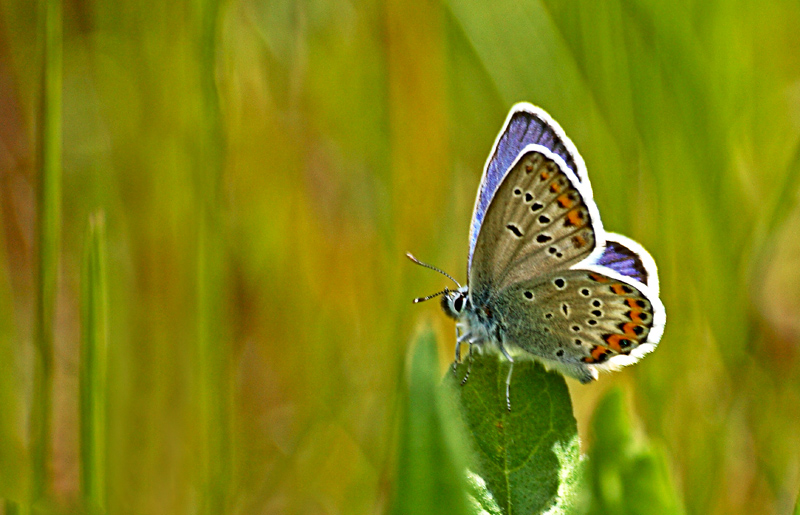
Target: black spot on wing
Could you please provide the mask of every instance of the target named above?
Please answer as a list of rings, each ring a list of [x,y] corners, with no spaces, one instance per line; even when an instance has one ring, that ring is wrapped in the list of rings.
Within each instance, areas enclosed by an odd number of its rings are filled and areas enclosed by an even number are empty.
[[[515,225],[513,224],[509,224],[505,227],[514,234],[517,238],[522,238],[523,234],[519,228]]]

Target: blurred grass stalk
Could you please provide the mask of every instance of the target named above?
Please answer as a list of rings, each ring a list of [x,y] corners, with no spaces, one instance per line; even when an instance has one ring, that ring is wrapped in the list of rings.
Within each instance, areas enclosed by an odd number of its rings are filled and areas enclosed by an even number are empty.
[[[106,269],[105,262],[106,246],[104,217],[102,211],[90,217],[83,265],[82,296],[82,340],[80,364],[81,472],[83,497],[89,513],[106,513],[106,454],[107,344],[108,339]]]
[[[201,221],[198,263],[198,343],[200,394],[200,414],[202,426],[202,456],[200,486],[204,498],[202,513],[212,514],[223,513],[230,469],[228,465],[231,458],[229,450],[229,424],[228,409],[230,404],[227,353],[221,337],[221,322],[220,295],[222,291],[220,277],[222,251],[215,244],[219,242],[218,233]]]
[[[41,95],[38,142],[39,186],[38,239],[38,272],[39,276],[35,339],[37,362],[35,366],[31,415],[32,489],[32,500],[36,501],[46,495],[48,482],[47,465],[51,453],[50,444],[52,415],[53,358],[54,322],[58,276],[61,221],[62,123],[62,5],[60,0],[40,0],[40,11],[39,36],[43,45],[42,58]]]
[[[388,512],[392,515],[421,515],[447,513],[453,515],[465,515],[471,512],[467,494],[467,483],[465,471],[467,467],[466,431],[458,414],[451,383],[440,381],[436,338],[432,330],[426,328],[418,332],[411,347],[411,357],[407,391],[403,403],[397,466],[397,478],[395,482],[391,507]]]
[[[27,515],[31,513],[29,507],[23,507],[19,504],[14,501],[10,500],[5,500],[5,508],[4,515]]]
[[[201,512],[211,515],[224,512],[230,477],[230,419],[228,411],[231,405],[229,355],[223,336],[223,317],[225,245],[222,237],[220,196],[223,140],[216,77],[216,58],[219,5],[218,0],[196,0],[198,43],[201,121],[196,166],[198,183],[199,209],[197,272],[198,353],[200,374],[200,415],[203,429],[200,487],[204,498]]]

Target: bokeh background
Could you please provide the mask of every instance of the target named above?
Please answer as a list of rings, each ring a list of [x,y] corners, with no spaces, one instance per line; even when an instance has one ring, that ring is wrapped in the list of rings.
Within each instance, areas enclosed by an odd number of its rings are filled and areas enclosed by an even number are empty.
[[[246,0],[157,2],[65,0],[63,4],[63,160],[57,285],[54,316],[52,413],[44,495],[55,512],[81,512],[79,376],[82,271],[89,218],[100,212],[105,221],[108,301],[107,485],[109,513],[386,513],[395,477],[398,414],[410,338],[421,324],[432,324],[438,332],[443,373],[453,351],[452,325],[433,303],[412,306],[411,299],[445,286],[446,280],[405,260],[407,250],[464,280],[469,219],[483,163],[511,104],[524,99],[546,108],[565,129],[585,158],[605,226],[641,241],[658,262],[669,323],[659,349],[638,365],[585,387],[569,381],[584,448],[592,447],[586,428],[598,398],[611,384],[623,387],[643,436],[664,447],[675,484],[689,513],[791,513],[800,487],[800,16],[797,1],[475,0]],[[2,0],[0,25],[0,497],[21,502],[32,493],[30,424],[36,355],[40,197],[42,2]]]

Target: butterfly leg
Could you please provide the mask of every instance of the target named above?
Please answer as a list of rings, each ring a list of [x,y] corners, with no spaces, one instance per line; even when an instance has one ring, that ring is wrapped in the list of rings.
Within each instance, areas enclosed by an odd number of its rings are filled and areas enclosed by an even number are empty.
[[[458,337],[457,338],[457,342],[455,350],[455,359],[456,363],[461,363],[460,347],[462,343],[472,337],[472,335],[470,332],[466,332],[466,333]]]
[[[471,372],[473,361],[473,348],[476,343],[472,341],[468,341],[469,345],[468,362],[468,368],[466,373],[460,384],[463,386],[467,381]]]
[[[455,328],[456,335],[455,358],[452,367],[452,369],[455,376],[456,373],[457,366],[460,362],[460,346],[462,341],[460,334],[460,329],[457,324]]]
[[[514,361],[501,342],[500,341],[499,347],[501,351],[506,358],[510,363],[510,365],[506,381],[506,394],[507,408],[509,412],[511,411],[510,392],[510,387],[512,375],[513,371]]]
[[[511,379],[514,365],[514,361],[511,361],[506,381],[506,394],[507,408],[509,412],[511,411],[510,390]]]

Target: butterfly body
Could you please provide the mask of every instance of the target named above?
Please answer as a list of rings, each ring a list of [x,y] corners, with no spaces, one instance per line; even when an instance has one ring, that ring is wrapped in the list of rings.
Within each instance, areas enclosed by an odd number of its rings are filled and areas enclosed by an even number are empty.
[[[633,363],[655,348],[662,334],[666,315],[659,297],[657,270],[652,258],[636,241],[604,231],[582,158],[558,124],[542,110],[524,102],[513,107],[487,161],[476,200],[470,234],[470,250],[468,260],[468,286],[452,291],[446,290],[441,304],[446,314],[456,319],[457,333],[456,362],[463,342],[482,351],[495,348],[512,363],[517,359],[534,359],[584,383],[597,379],[599,370],[612,370]]]

